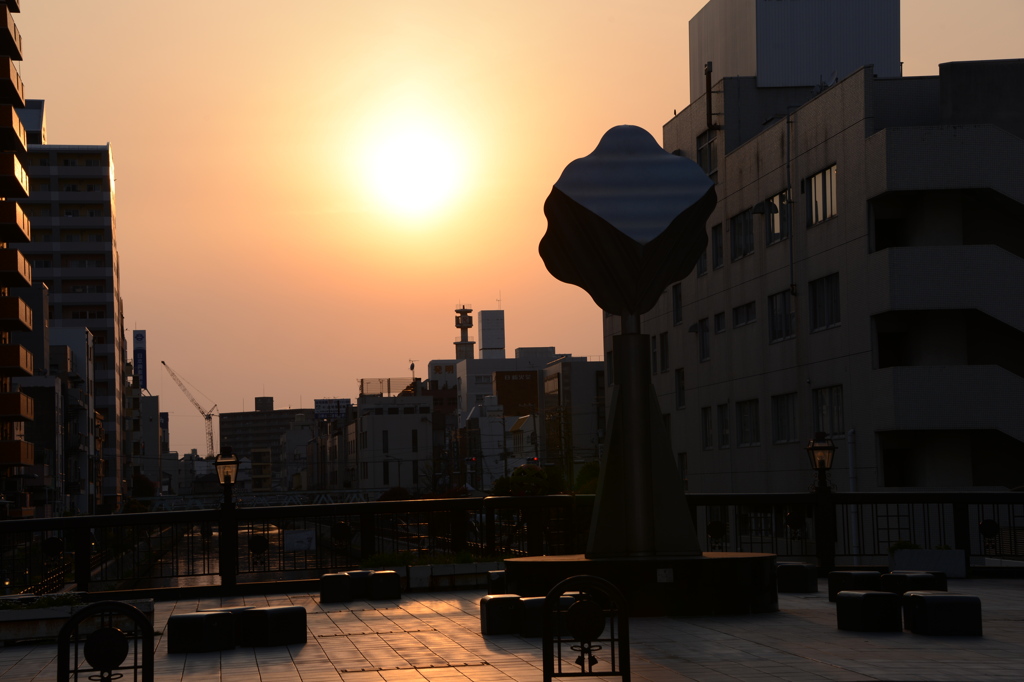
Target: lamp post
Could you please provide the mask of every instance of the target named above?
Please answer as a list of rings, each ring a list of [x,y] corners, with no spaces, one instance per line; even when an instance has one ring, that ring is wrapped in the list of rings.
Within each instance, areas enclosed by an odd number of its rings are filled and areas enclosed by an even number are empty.
[[[232,496],[232,485],[237,481],[238,461],[229,448],[224,448],[221,454],[216,457],[215,465],[219,481],[224,489],[224,500],[221,507],[221,515],[219,539],[219,563],[221,582],[222,587],[229,591],[235,588],[237,581],[237,554],[238,531],[235,505]]]
[[[805,448],[812,468],[817,474],[815,488],[815,539],[817,551],[819,570],[830,571],[835,565],[836,519],[835,508],[827,478],[827,473],[832,467],[836,446],[826,433],[818,432]]]

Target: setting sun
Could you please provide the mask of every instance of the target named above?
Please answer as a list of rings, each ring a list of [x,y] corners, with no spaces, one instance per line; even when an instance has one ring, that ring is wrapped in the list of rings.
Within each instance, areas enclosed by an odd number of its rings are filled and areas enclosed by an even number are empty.
[[[384,210],[408,216],[430,214],[449,203],[460,188],[464,173],[463,162],[455,143],[441,132],[424,127],[416,127],[386,133],[374,141],[368,141],[364,159],[364,179],[373,196],[374,203]]]

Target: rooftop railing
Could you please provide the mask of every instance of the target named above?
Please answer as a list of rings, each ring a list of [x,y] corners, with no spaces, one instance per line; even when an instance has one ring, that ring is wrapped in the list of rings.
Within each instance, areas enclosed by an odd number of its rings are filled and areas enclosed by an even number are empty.
[[[7,594],[72,590],[95,592],[256,583],[315,578],[322,574],[365,565],[407,565],[495,559],[529,555],[582,554],[587,546],[593,497],[561,495],[537,497],[497,497],[242,508],[227,512],[219,509],[0,521],[0,585]],[[887,565],[893,548],[959,549],[971,570],[995,567],[1024,567],[1024,493],[895,493],[763,494],[692,494],[687,496],[703,551],[771,552],[783,560],[817,561],[822,567],[833,555],[835,565]],[[822,529],[834,533],[834,547],[822,547]]]

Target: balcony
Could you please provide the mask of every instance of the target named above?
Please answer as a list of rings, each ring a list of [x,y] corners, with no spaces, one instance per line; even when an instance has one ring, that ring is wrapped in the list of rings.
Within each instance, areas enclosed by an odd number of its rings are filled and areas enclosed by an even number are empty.
[[[0,287],[32,287],[32,272],[31,267],[24,255],[18,251],[10,249],[2,249],[0,253]]]
[[[15,67],[14,61],[10,57],[4,56],[0,56],[0,104],[7,104],[19,108],[24,108],[26,105],[24,94],[24,85],[20,75]]]
[[[1,152],[0,157],[0,196],[8,198],[23,199],[29,197],[29,179],[27,174],[16,155],[12,152]]]
[[[0,331],[31,331],[33,327],[33,312],[30,306],[18,297],[6,296],[0,298]]]
[[[14,107],[10,105],[0,105],[0,151],[13,151],[23,153],[27,153],[27,135],[23,124]]]
[[[8,8],[10,12],[15,13],[20,13],[20,0],[5,0]]]
[[[26,243],[31,241],[31,223],[21,207],[13,201],[0,202],[0,242],[9,243]]]
[[[26,466],[34,464],[34,446],[32,443],[20,440],[9,440],[7,441],[0,441],[0,469],[15,466]]]
[[[0,393],[0,421],[12,421],[17,422],[29,420],[34,420],[34,401],[30,396],[17,392],[12,392],[8,393]]]
[[[31,376],[34,372],[34,358],[32,353],[24,347],[18,344],[2,344],[0,347],[0,376]]]
[[[3,19],[5,24],[0,30],[0,53],[8,55],[11,59],[19,61],[23,60],[22,49],[22,38],[9,8],[6,5],[3,10]]]

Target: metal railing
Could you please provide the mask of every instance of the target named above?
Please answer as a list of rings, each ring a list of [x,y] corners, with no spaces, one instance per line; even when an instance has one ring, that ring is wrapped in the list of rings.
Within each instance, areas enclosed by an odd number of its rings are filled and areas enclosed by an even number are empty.
[[[493,559],[527,555],[584,553],[588,536],[593,496],[568,496],[471,498],[246,508],[37,519],[0,521],[0,585],[7,593],[124,590],[261,582],[309,578],[362,565],[400,565]],[[817,561],[821,566],[838,565],[886,565],[891,549],[903,547],[962,549],[968,567],[1024,566],[1024,493],[900,493],[752,494],[693,494],[686,496],[704,551],[766,552],[788,560]]]

